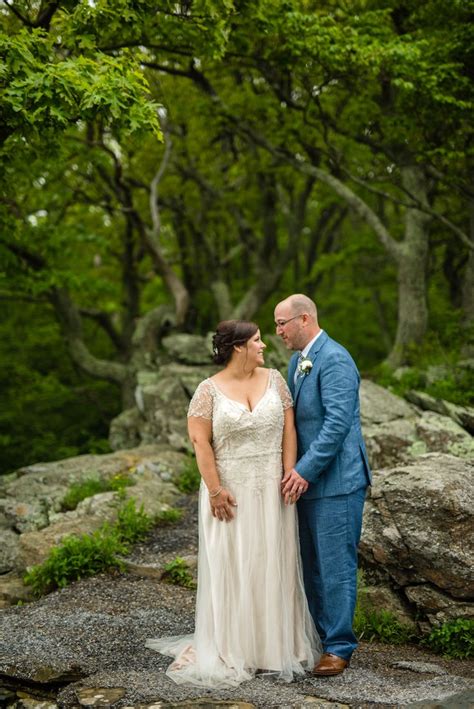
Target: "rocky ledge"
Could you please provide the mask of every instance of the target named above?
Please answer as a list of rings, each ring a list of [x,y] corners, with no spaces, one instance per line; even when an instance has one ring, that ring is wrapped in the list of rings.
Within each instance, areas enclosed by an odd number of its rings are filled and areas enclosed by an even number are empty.
[[[341,676],[325,679],[308,676],[288,684],[260,675],[236,689],[207,691],[175,685],[164,674],[169,659],[145,648],[145,640],[150,637],[191,632],[193,627],[194,591],[168,585],[149,570],[178,555],[192,557],[197,549],[197,500],[192,497],[180,501],[185,513],[180,523],[172,528],[155,529],[149,540],[136,548],[129,561],[133,572],[107,574],[84,580],[33,603],[3,610],[0,616],[0,634],[3,638],[0,656],[0,672],[3,678],[3,705],[18,709],[68,709],[74,707],[158,708],[173,707],[278,707],[298,708],[311,707],[406,707],[415,705],[468,707],[474,699],[474,685],[469,678],[472,673],[472,662],[446,660],[414,646],[388,646],[362,643],[347,671]]]

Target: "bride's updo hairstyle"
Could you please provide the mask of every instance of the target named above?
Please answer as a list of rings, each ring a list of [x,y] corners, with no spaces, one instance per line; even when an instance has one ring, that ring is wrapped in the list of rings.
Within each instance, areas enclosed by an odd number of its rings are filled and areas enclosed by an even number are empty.
[[[212,340],[213,348],[213,362],[218,365],[226,365],[229,361],[234,350],[234,346],[244,345],[251,337],[257,333],[258,327],[255,323],[242,320],[227,320],[219,323]]]

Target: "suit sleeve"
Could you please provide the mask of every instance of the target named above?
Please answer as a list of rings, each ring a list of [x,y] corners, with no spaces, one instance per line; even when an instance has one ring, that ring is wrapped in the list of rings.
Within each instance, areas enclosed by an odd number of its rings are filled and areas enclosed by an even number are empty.
[[[323,425],[307,451],[297,462],[295,466],[296,471],[310,483],[315,483],[320,476],[338,453],[352,425],[359,389],[359,376],[356,368],[344,353],[333,353],[322,365],[320,371],[320,393],[324,414]]]

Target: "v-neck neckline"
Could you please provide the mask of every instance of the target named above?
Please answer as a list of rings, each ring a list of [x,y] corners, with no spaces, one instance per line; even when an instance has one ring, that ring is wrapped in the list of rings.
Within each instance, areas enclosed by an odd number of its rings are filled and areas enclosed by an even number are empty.
[[[223,397],[227,400],[242,407],[247,413],[253,414],[266,396],[270,388],[271,370],[269,370],[266,386],[263,394],[256,404],[253,409],[248,408],[245,404],[228,396],[220,389],[212,378],[209,378],[209,380],[212,384],[217,392]]]

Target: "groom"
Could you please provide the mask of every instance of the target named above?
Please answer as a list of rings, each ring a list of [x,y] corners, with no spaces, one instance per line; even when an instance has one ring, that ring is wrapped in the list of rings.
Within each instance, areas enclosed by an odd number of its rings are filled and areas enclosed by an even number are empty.
[[[324,653],[312,672],[318,676],[336,675],[344,671],[358,643],[352,629],[357,587],[357,548],[360,537],[366,488],[370,483],[370,471],[360,425],[359,408],[359,373],[348,351],[333,340],[319,327],[315,303],[305,295],[295,294],[280,302],[275,309],[276,331],[289,349],[301,351],[292,356],[289,367],[288,383],[293,396],[298,443],[298,456],[294,469],[285,472],[282,482],[282,492],[287,502],[298,500],[299,529],[305,588],[310,611],[322,641]]]

